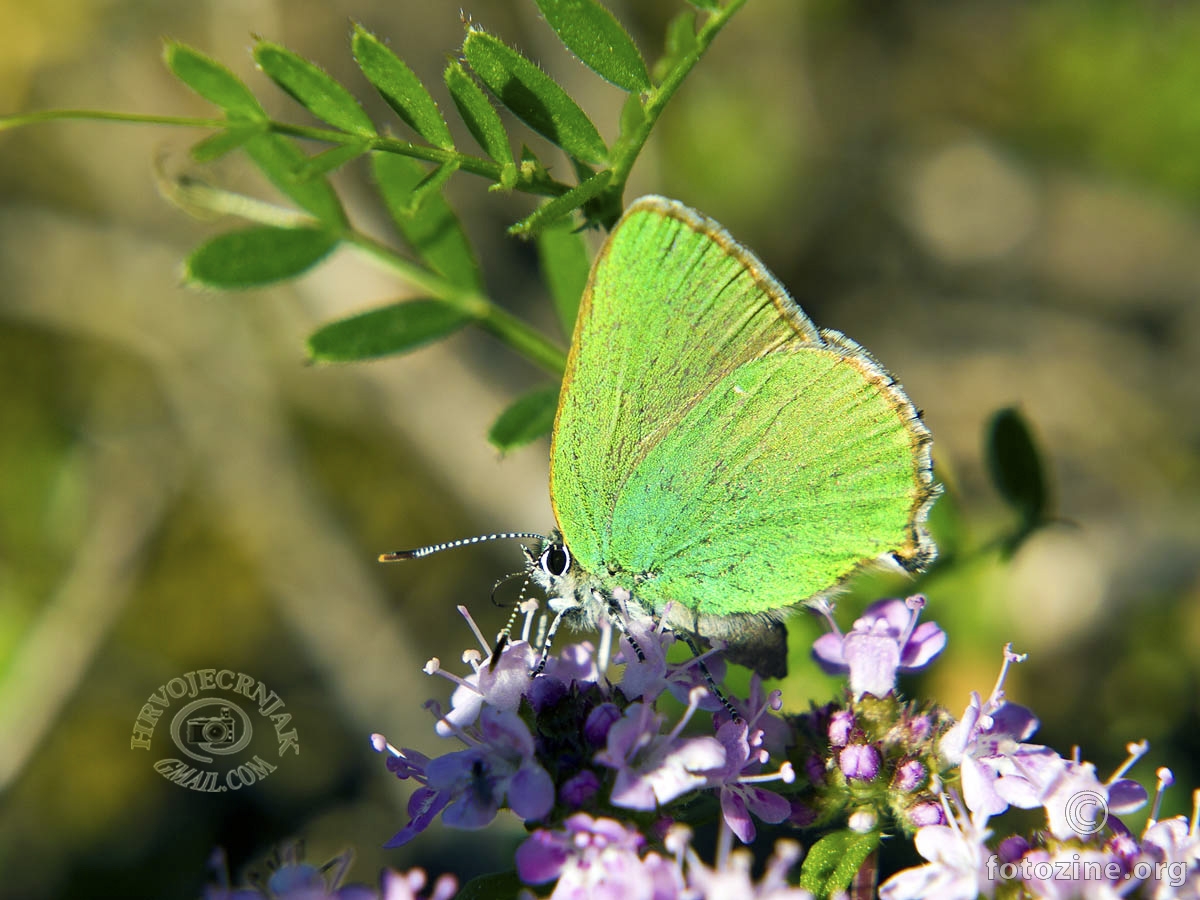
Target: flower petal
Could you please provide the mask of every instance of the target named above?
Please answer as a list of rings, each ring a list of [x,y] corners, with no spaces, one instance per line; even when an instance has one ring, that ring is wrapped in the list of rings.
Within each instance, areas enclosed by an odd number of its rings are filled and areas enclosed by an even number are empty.
[[[887,696],[894,689],[897,669],[900,661],[900,652],[895,639],[887,635],[867,634],[853,632],[844,639],[844,653],[850,669],[850,686],[856,698],[868,693],[881,698]]]
[[[401,847],[426,828],[435,817],[449,802],[451,795],[446,792],[442,792],[426,787],[416,789],[410,798],[408,806],[410,821],[405,827],[383,845],[389,848]]]
[[[947,641],[946,633],[935,623],[931,621],[917,625],[901,653],[901,670],[908,672],[917,671],[925,667],[945,648]]]
[[[750,786],[742,786],[741,790],[748,809],[759,819],[768,824],[777,824],[785,820],[791,814],[791,805],[789,801],[775,792],[762,788]]]
[[[844,638],[841,634],[825,633],[815,640],[812,647],[812,655],[815,660],[827,674],[837,674],[846,672],[847,665],[843,653],[843,646]]]
[[[568,857],[567,847],[560,836],[548,831],[539,829],[518,847],[515,855],[516,869],[521,881],[526,884],[541,884],[557,879]]]
[[[724,821],[734,834],[744,843],[748,844],[754,841],[756,830],[743,799],[738,791],[730,789],[723,789],[720,793],[720,802]]]
[[[513,811],[526,821],[542,819],[553,808],[555,796],[554,782],[544,768],[531,760],[527,760],[512,778],[507,791],[508,804]]]

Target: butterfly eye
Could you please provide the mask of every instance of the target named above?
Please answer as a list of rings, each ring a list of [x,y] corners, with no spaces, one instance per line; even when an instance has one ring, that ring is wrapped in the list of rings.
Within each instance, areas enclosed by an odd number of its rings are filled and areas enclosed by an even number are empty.
[[[540,567],[548,574],[556,577],[565,575],[570,567],[571,559],[570,554],[566,547],[560,544],[552,544],[542,554],[539,560]]]

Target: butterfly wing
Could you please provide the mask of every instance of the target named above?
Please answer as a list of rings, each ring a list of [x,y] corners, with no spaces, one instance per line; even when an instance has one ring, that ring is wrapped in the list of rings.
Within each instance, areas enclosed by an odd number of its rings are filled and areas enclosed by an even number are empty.
[[[726,630],[829,589],[865,561],[888,555],[915,569],[935,555],[923,522],[938,489],[932,484],[928,433],[901,388],[864,350],[835,332],[819,332],[759,261],[712,222],[674,202],[646,197],[631,206],[597,259],[581,306],[556,423],[551,465],[551,492],[563,538],[587,573],[632,588],[639,599],[660,611],[669,600],[693,616],[693,630],[711,635],[722,618]]]
[[[926,431],[887,375],[866,357],[831,344],[788,348],[742,365],[717,383],[639,463],[621,488],[613,513],[611,555],[622,570],[649,575],[636,592],[658,609],[671,600],[702,616],[761,613],[791,605],[833,587],[863,562],[890,555],[914,569],[927,563],[934,552],[922,525],[930,494]]]
[[[720,379],[740,365],[780,347],[821,340],[816,328],[759,262],[742,250],[728,235],[681,204],[649,196],[631,205],[599,254],[581,302],[555,423],[550,476],[551,494],[559,527],[575,558],[586,571],[600,574],[611,560],[613,514],[621,487],[646,455]]]

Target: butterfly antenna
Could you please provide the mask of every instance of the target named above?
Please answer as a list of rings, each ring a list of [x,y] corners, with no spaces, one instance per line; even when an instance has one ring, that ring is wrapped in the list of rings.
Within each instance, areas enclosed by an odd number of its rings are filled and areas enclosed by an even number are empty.
[[[503,532],[457,540],[434,545],[430,545],[409,550],[402,550],[381,554],[378,558],[380,562],[387,562],[418,559],[446,550],[491,541],[505,539],[537,539],[545,541],[546,537],[538,533],[526,532]]]

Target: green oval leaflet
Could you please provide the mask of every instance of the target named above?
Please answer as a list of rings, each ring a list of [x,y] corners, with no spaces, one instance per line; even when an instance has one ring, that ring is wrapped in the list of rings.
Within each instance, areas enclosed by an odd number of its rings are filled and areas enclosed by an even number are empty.
[[[569,623],[586,626],[611,613],[614,595],[684,632],[727,643],[726,657],[773,678],[786,673],[786,632],[780,620],[784,608],[825,596],[863,565],[880,561],[918,572],[937,556],[924,522],[941,488],[933,482],[929,433],[903,389],[863,348],[836,331],[817,328],[758,259],[712,221],[678,203],[651,195],[631,204],[597,256],[580,307],[555,421],[551,454],[550,491],[558,528],[546,546],[562,544],[569,553],[530,559],[531,572]]]

